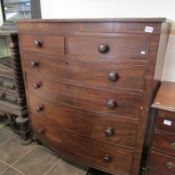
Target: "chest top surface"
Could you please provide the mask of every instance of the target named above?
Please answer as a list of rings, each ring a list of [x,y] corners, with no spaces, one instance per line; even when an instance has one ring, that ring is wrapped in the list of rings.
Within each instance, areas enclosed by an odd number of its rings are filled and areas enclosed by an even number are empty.
[[[158,92],[155,99],[153,104],[152,105],[153,108],[155,108],[169,111],[174,112],[175,112],[175,92],[174,94],[175,90],[175,82],[162,82],[162,83]]]

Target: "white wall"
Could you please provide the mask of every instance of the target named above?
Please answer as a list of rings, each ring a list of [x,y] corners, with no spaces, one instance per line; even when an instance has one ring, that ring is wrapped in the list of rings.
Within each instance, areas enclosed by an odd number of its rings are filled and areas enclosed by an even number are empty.
[[[171,32],[166,53],[164,69],[162,77],[163,80],[171,81],[175,81],[175,0],[40,0],[41,4],[42,18],[106,18],[129,17],[165,17],[172,21],[172,25]]]
[[[1,2],[0,3],[0,27],[2,25],[3,21],[2,15]]]

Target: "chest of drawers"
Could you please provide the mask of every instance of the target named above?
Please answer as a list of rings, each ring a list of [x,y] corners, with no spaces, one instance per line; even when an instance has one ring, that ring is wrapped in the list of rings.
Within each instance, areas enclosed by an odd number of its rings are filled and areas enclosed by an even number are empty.
[[[17,22],[17,26],[19,33],[22,65],[25,82],[25,86],[31,123],[34,134],[38,139],[56,151],[62,153],[75,160],[80,161],[90,166],[113,174],[128,175],[138,175],[139,169],[149,108],[154,92],[159,83],[159,76],[161,75],[163,48],[160,43],[166,31],[162,29],[167,25],[163,23],[164,19],[158,19],[132,19],[76,20],[35,20],[21,21]]]
[[[159,90],[155,100],[152,106],[155,108],[154,124],[153,128],[153,132],[152,141],[150,149],[149,157],[147,165],[147,174],[150,175],[170,175],[175,174],[175,98],[174,93],[175,87],[175,83],[169,82],[163,82]]]

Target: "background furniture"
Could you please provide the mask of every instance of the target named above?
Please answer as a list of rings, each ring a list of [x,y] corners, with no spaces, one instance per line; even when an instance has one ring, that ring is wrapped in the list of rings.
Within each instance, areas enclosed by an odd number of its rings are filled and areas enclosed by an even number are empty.
[[[3,15],[4,22],[2,27],[1,28],[1,29],[6,30],[14,30],[16,29],[16,25],[15,24],[16,20],[23,19],[32,18],[36,19],[41,18],[40,0],[5,0],[1,0],[2,11]]]
[[[0,31],[0,115],[4,114],[7,115],[10,120],[10,123],[22,137],[24,142],[21,142],[26,144],[31,141],[28,140],[30,133],[26,103],[24,86],[22,74],[21,70],[21,66],[19,52],[18,39],[18,35],[16,29],[15,21],[19,19],[30,18],[41,18],[40,5],[40,1],[28,0],[1,0],[2,9],[4,21],[3,25]]]
[[[54,150],[63,153],[72,159],[80,161],[90,166],[113,174],[130,175],[137,175],[139,171],[141,157],[148,116],[149,108],[155,93],[160,83],[159,81],[161,74],[163,62],[163,54],[164,48],[162,44],[167,25],[162,18],[151,19],[117,19],[61,20],[24,20],[17,23],[20,41],[22,67],[25,80],[25,87],[27,94],[27,99],[31,124],[35,137],[44,143]]]
[[[152,106],[154,109],[154,123],[153,130],[152,141],[150,149],[149,158],[147,164],[147,174],[150,175],[170,175],[175,174],[175,93],[174,95],[175,89],[175,83],[171,82],[162,82],[162,83],[155,100]]]
[[[17,128],[20,126],[20,133],[24,141],[29,137],[28,120],[28,116],[26,103],[25,94],[24,84],[22,74],[21,68],[21,64],[19,52],[18,39],[17,33],[12,31],[0,31],[1,50],[0,53],[0,111],[7,115],[11,121],[11,124],[15,127],[13,128]],[[16,121],[19,125],[19,126],[16,125]]]

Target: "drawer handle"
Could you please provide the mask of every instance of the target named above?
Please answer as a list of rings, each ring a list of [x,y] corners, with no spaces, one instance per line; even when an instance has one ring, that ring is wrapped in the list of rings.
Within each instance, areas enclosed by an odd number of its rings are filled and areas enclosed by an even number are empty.
[[[107,53],[109,50],[110,49],[108,45],[103,43],[104,44],[100,44],[98,47],[98,51],[103,54],[103,53]]]
[[[34,40],[33,43],[36,48],[41,48],[42,46],[42,41],[40,40]]]
[[[111,99],[109,101],[108,99],[107,106],[111,109],[115,109],[117,106],[117,102],[115,100]]]
[[[30,62],[33,68],[38,67],[39,66],[39,62],[34,60],[30,60],[32,61]]]
[[[105,135],[108,137],[110,137],[114,135],[114,129],[112,127],[108,127],[105,131]]]
[[[36,107],[36,111],[39,112],[43,111],[44,110],[44,106],[43,105],[39,105]]]
[[[166,165],[168,170],[169,169],[170,170],[174,168],[175,166],[175,164],[171,162],[167,162]]]
[[[41,86],[41,82],[36,82],[38,83],[34,83],[33,86],[34,89],[39,89]]]
[[[171,145],[172,149],[174,149],[175,151],[175,143],[172,143]]]
[[[44,128],[39,128],[38,131],[39,134],[44,134],[45,131]]]
[[[103,159],[105,163],[109,163],[113,160],[112,159],[110,154],[106,154],[104,157],[104,159]]]
[[[116,82],[118,79],[119,78],[118,73],[117,73],[114,71],[110,72],[108,75],[108,79],[113,82]]]

